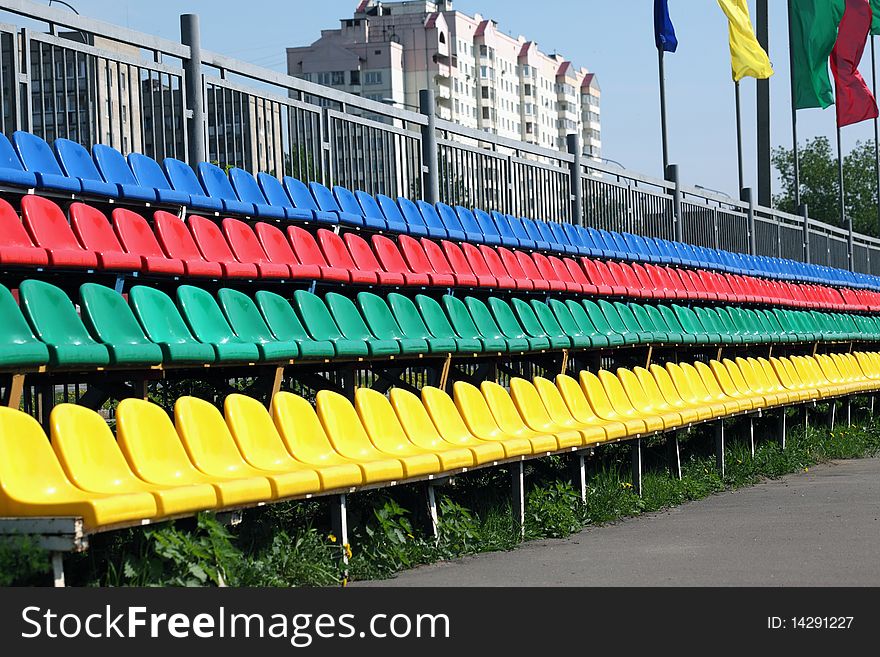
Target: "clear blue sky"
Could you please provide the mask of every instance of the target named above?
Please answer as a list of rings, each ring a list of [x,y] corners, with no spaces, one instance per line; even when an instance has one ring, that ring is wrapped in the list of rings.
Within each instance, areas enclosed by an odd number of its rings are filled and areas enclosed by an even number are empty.
[[[603,154],[639,172],[661,175],[656,50],[653,44],[652,0],[539,0],[529,3],[506,0],[458,0],[453,5],[459,10],[497,19],[502,30],[534,40],[546,51],[556,51],[598,73],[602,95]],[[667,56],[667,90],[669,98],[671,161],[679,163],[686,181],[736,194],[735,120],[726,19],[715,1],[668,0],[680,43],[678,52]],[[84,15],[174,39],[179,38],[179,13],[193,12],[201,15],[203,47],[279,70],[284,70],[284,47],[314,42],[322,28],[337,27],[339,18],[350,16],[358,0],[191,0],[187,1],[69,0]],[[791,146],[786,9],[783,1],[770,1],[770,57],[777,73],[771,80],[773,145]],[[747,78],[742,84],[745,134],[746,184],[754,184],[755,138],[755,82]],[[834,139],[834,109],[799,111],[799,131],[801,141],[823,133]],[[873,139],[873,123],[867,122],[844,130],[844,149],[848,149],[858,140]],[[861,70],[870,84],[870,52],[867,48]]]

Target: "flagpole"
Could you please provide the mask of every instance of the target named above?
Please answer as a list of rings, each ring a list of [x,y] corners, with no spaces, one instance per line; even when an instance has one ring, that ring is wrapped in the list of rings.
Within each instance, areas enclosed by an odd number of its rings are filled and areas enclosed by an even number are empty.
[[[854,241],[852,221],[851,216],[847,215],[845,207],[844,173],[841,137],[841,128],[837,120],[837,128],[836,132],[837,136],[838,171],[839,199],[839,210],[841,226],[846,228],[848,235],[848,266],[850,271],[854,271]]]
[[[739,196],[742,197],[742,191],[744,187],[743,156],[742,135],[741,108],[740,87],[740,81],[734,81],[735,93],[736,119],[737,147],[738,178],[739,186]]]
[[[793,161],[794,194],[795,210],[799,211],[801,204],[800,181],[799,154],[797,124],[796,93],[794,77],[794,59],[792,46],[791,48],[793,35],[792,30],[791,0],[789,0],[788,11],[789,50],[790,78],[791,111],[792,119]]]
[[[658,58],[660,101],[661,123],[662,154],[663,160],[663,173],[666,178],[669,165],[667,123],[666,98],[664,60],[664,52],[662,48],[658,48]]]
[[[878,218],[878,235],[880,235],[880,119],[876,117],[873,119],[874,127],[875,171],[877,179],[877,196]],[[875,47],[875,41],[874,36],[869,34],[871,50],[872,76],[872,91],[876,99],[877,96],[877,81],[876,70]]]

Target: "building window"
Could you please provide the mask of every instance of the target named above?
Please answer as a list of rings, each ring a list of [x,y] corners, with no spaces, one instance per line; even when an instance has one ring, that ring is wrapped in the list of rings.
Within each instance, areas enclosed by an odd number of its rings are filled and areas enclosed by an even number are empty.
[[[446,38],[445,34],[441,32],[439,35],[439,43],[444,44],[446,44]]]
[[[345,76],[343,71],[335,71],[331,73],[332,79],[331,85],[345,85]]]
[[[350,85],[360,85],[360,70],[351,70],[350,73]]]
[[[374,71],[365,73],[365,84],[374,86],[375,85],[381,85],[383,82],[383,76],[381,71]]]

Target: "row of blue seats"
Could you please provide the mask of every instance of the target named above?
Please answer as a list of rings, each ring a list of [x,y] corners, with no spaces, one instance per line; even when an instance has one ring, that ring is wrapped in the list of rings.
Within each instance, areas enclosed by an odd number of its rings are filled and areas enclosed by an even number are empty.
[[[694,267],[745,275],[762,275],[769,278],[860,288],[880,289],[880,277],[777,258],[741,254],[665,240],[553,222],[514,217],[508,214],[412,200],[349,190],[338,185],[331,190],[317,181],[308,184],[288,176],[281,180],[267,173],[253,174],[237,167],[227,172],[210,163],[200,163],[195,171],[183,161],[167,157],[161,165],[147,156],[134,153],[126,157],[111,147],[96,144],[90,153],[81,144],[65,139],[55,139],[54,149],[38,136],[21,131],[14,133],[12,143],[0,133],[0,184],[153,203],[158,202],[188,207],[197,212],[228,213],[265,219],[310,221],[480,244],[557,252],[563,254]]]

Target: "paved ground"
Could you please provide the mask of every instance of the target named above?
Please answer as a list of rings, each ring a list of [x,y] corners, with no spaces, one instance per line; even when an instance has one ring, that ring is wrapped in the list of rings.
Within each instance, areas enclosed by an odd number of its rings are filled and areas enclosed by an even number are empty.
[[[364,584],[375,586],[604,586],[667,585],[851,586],[880,585],[880,458],[856,461],[836,462],[778,480],[697,501],[666,511],[586,530],[565,540],[531,542],[512,552],[489,554],[416,569],[387,582]]]

